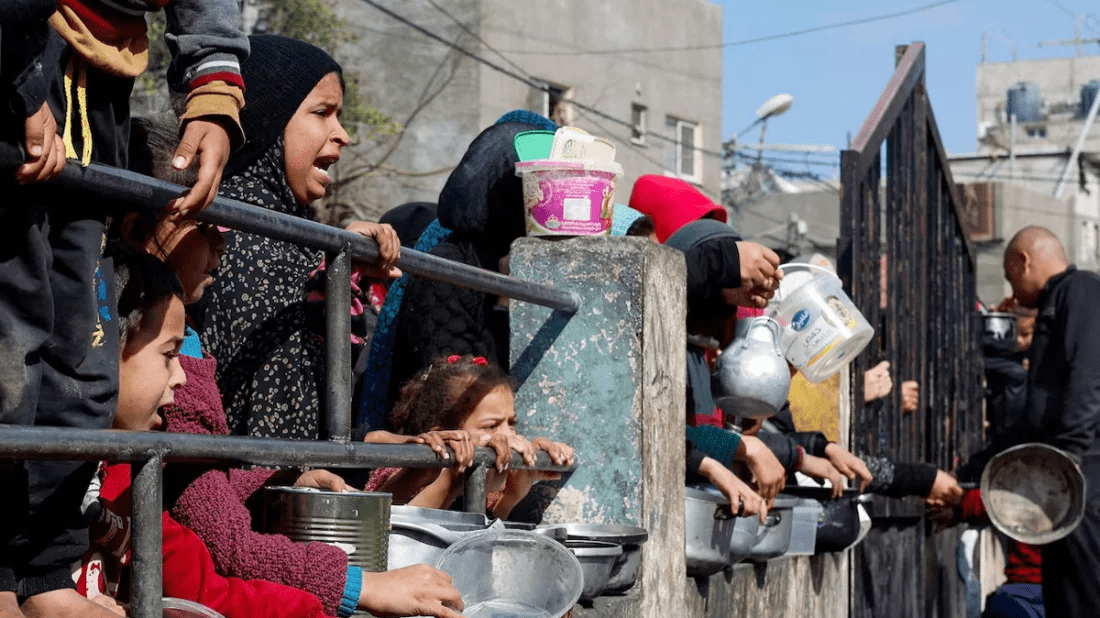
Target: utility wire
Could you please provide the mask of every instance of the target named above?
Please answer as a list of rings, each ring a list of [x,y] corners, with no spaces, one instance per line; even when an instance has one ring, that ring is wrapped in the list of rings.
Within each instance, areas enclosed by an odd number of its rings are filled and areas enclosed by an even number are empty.
[[[1075,13],[1073,11],[1057,0],[1048,0],[1054,5],[1065,13],[1076,22],[1076,20],[1080,19],[1082,16]],[[1091,25],[1088,20],[1082,19],[1082,21],[1086,27],[1094,33],[1100,36],[1100,32]]]
[[[509,50],[508,53],[519,54],[568,56],[575,55],[599,55],[637,53],[651,53],[719,49],[770,41],[798,36],[815,32],[852,26],[892,19],[938,8],[959,1],[957,0],[941,0],[935,2],[896,12],[812,27],[784,33],[718,44],[677,46],[642,48],[630,48],[576,51],[541,51]]]
[[[375,0],[361,0],[365,3],[426,36],[460,53],[534,89],[549,93],[552,92],[548,84],[542,83],[499,65],[468,50],[457,44],[452,42],[380,4]],[[611,115],[596,108],[574,101],[569,101],[570,104],[606,120],[628,128],[633,128],[634,124]],[[706,155],[716,157],[720,159],[725,156],[722,152],[710,150],[697,146],[693,146],[694,150]],[[647,132],[647,134],[672,144],[679,144],[678,140],[655,132]],[[946,0],[953,2],[958,0]]]
[[[472,30],[464,23],[458,19],[434,0],[427,0],[429,4],[453,22],[465,32],[474,38],[490,51],[496,55],[502,60],[525,77],[531,80],[531,76],[521,67],[493,47],[478,34]]]

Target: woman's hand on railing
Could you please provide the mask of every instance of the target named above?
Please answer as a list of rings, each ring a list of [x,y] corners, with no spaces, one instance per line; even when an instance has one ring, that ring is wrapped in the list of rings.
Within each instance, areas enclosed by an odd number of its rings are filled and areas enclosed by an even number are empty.
[[[374,263],[356,261],[355,266],[361,276],[371,280],[385,280],[399,278],[403,273],[394,265],[400,256],[401,243],[397,233],[390,225],[360,221],[354,221],[347,225],[345,229],[374,240],[378,244],[379,252],[379,259]]]

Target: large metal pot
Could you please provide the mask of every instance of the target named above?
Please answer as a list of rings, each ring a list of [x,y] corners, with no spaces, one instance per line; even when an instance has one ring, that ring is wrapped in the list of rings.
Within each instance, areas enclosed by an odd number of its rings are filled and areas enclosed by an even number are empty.
[[[782,330],[778,322],[768,316],[738,320],[735,339],[719,356],[712,374],[712,389],[716,404],[726,415],[747,418],[764,418],[772,416],[784,405],[789,393],[791,382],[790,372],[780,344]]]
[[[784,555],[789,550],[793,527],[793,510],[800,500],[792,497],[778,496],[775,501],[773,506],[768,512],[765,523],[761,529],[761,534],[746,558],[752,561],[764,561]]]
[[[735,522],[729,507],[729,503],[724,497],[702,490],[689,487],[685,489],[685,552],[688,575],[703,577],[719,572],[729,564],[730,548],[730,541]]]
[[[987,465],[981,477],[982,498],[991,521],[996,528],[1013,539],[1032,545],[1042,545],[1061,539],[1073,531],[1082,520],[1085,509],[1085,477],[1077,465],[1066,453],[1049,445],[1033,443],[1020,445],[1006,450],[994,457]]]
[[[569,523],[539,526],[539,529],[560,529],[564,534],[568,542],[581,541],[593,541],[613,543],[622,546],[622,554],[615,563],[603,594],[622,594],[631,588],[636,581],[641,562],[641,546],[648,538],[648,531],[644,528],[629,525],[598,523]]]
[[[296,541],[303,542],[317,541],[335,545],[347,551],[349,564],[358,566],[368,571],[386,571],[387,565],[391,494],[376,492],[336,492],[294,487],[268,487],[265,494],[267,505],[264,514],[264,527],[268,532],[282,534]]]
[[[462,512],[406,506],[399,506],[392,509],[388,557],[390,570],[417,564],[425,564],[434,565],[444,551],[451,545],[471,533],[485,530],[490,523],[483,514]]]

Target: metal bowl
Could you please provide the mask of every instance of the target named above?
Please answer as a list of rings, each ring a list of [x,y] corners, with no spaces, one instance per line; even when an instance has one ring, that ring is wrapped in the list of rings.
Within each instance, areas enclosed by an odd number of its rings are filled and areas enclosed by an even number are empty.
[[[982,497],[991,521],[996,528],[1013,539],[1032,545],[1043,545],[1061,539],[1073,531],[1083,518],[1085,507],[1085,478],[1076,463],[1063,451],[1045,444],[1032,443],[1013,447],[995,456],[986,467],[981,478]]]
[[[389,570],[417,564],[434,564],[448,547],[465,536],[486,529],[490,523],[483,514],[417,507],[404,505],[391,508],[391,527],[387,557]]]
[[[567,541],[566,546],[580,562],[584,576],[584,582],[580,599],[586,601],[591,601],[603,594],[615,565],[619,560],[623,553],[622,547],[614,543],[595,541]]]
[[[162,599],[163,614],[164,618],[224,618],[220,613],[199,603],[183,599],[168,597]]]

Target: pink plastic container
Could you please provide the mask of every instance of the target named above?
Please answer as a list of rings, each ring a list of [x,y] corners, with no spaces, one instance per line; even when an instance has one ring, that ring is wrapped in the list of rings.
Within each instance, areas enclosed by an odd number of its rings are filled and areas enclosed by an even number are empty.
[[[616,179],[623,174],[621,165],[614,163],[608,165],[585,161],[562,161],[543,159],[516,163],[516,174],[522,178],[524,203],[528,236],[565,236],[606,235],[610,234]]]

